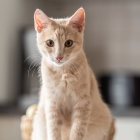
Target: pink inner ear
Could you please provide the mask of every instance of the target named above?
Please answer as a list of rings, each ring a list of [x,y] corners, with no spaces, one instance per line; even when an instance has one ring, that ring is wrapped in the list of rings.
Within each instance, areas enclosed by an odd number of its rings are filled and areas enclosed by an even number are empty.
[[[77,28],[80,33],[83,29],[85,25],[85,13],[83,8],[80,8],[80,9],[76,11],[76,13],[71,17],[73,18],[71,18],[69,23],[75,28]]]
[[[41,32],[43,28],[45,28],[47,25],[49,21],[48,17],[40,10],[38,8],[35,12],[34,16],[35,24],[35,29],[39,32]]]

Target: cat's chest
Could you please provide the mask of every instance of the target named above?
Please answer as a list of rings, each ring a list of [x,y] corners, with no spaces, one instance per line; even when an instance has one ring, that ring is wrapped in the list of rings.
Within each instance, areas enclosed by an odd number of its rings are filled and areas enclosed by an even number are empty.
[[[72,97],[69,95],[64,95],[63,97],[62,95],[59,101],[60,101],[58,104],[61,116],[64,120],[70,120],[73,108],[73,104]]]
[[[46,87],[54,93],[57,94],[64,94],[64,93],[68,95],[70,91],[71,93],[76,87],[76,86],[78,83],[76,76],[73,75],[69,73],[62,73],[62,74],[60,73],[59,75],[59,73],[55,75],[50,76],[52,77],[46,78]]]
[[[73,102],[73,98],[74,98],[73,94],[75,94],[74,86],[75,88],[76,86],[74,82],[75,82],[75,77],[72,75],[68,73],[62,73],[64,74],[60,74],[51,76],[51,79],[48,78],[46,83],[49,83],[45,85],[47,89],[46,94],[50,97],[46,99],[50,99],[58,101],[57,102],[57,104],[61,113],[62,117],[69,119],[68,117],[69,117],[72,111]]]

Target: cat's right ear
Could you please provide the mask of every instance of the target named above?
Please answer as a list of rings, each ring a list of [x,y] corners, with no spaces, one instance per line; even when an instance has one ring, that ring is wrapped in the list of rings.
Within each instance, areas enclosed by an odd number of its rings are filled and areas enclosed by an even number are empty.
[[[40,33],[43,29],[47,27],[47,26],[50,22],[49,16],[48,18],[47,16],[42,10],[38,9],[37,8],[34,14],[34,22],[36,31]]]
[[[70,17],[69,24],[73,26],[72,27],[76,28],[79,32],[83,31],[85,24],[85,12],[83,8],[79,8],[71,18]]]

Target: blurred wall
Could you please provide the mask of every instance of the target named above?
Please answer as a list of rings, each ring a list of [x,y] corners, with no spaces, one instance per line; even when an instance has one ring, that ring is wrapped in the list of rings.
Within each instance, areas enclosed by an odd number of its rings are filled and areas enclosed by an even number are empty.
[[[129,1],[125,1],[121,0],[123,1],[108,2],[100,3],[96,3],[88,5],[87,26],[85,39],[86,37],[86,46],[90,47],[86,50],[89,57],[92,65],[96,72],[100,74],[111,73],[120,73],[118,72],[128,73],[134,75],[140,75],[140,66],[139,62],[140,56],[140,1]]]
[[[5,0],[0,0],[0,67],[1,65],[0,72],[0,104],[10,103],[10,102],[14,100],[17,93],[19,91],[17,86],[19,81],[19,78],[18,80],[20,66],[19,63],[19,52],[20,44],[19,40],[20,38],[19,33],[22,28],[28,26],[33,25],[33,13],[36,8],[41,7],[47,7],[42,0],[29,0],[31,1],[25,0],[11,0],[13,1]]]
[[[19,32],[22,27],[33,26],[33,13],[36,8],[40,8],[50,16],[57,17],[63,17],[70,16],[81,6],[85,7],[86,13],[86,19],[85,42],[85,48],[87,56],[92,67],[97,74],[102,74],[118,72],[125,72],[135,74],[140,74],[140,67],[139,63],[140,55],[140,16],[140,0],[126,1],[121,0],[115,1],[108,0],[104,1],[80,0],[75,1],[61,0],[60,1],[54,0],[11,0],[13,1],[5,0],[0,0],[0,67],[0,103],[5,102],[9,102],[16,96],[17,92],[17,88],[19,67],[18,63],[19,47]]]

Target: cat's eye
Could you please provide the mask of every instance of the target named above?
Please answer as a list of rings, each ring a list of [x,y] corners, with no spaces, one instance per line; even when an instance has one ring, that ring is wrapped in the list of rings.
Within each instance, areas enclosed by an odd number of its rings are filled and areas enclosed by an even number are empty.
[[[54,41],[50,39],[46,41],[47,46],[52,47],[54,46]]]
[[[64,47],[71,47],[73,45],[73,41],[71,40],[67,40],[64,45],[66,46]]]

